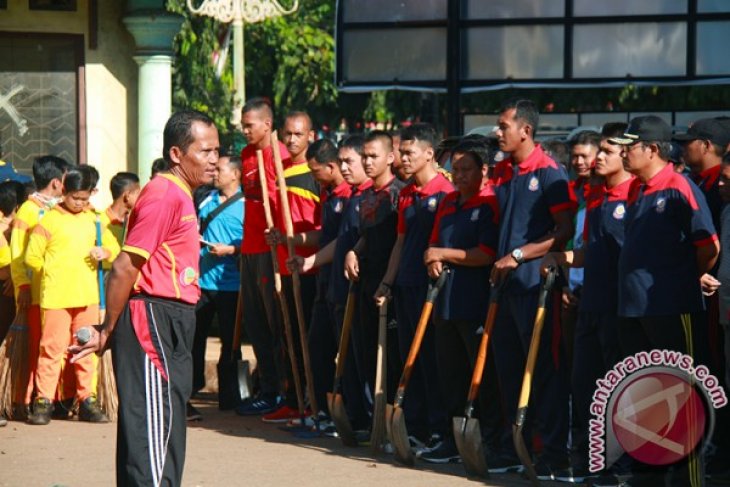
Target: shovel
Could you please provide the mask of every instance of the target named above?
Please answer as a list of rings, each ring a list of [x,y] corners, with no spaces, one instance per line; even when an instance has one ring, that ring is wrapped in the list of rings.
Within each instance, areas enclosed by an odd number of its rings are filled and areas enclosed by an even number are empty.
[[[242,286],[239,285],[239,291],[237,300],[236,311],[232,349],[231,362],[235,363],[239,397],[241,401],[245,401],[254,395],[252,386],[250,364],[248,360],[244,360],[238,357],[241,347],[241,334],[243,307]],[[219,394],[222,393],[222,388],[226,386],[219,383]]]
[[[387,308],[388,304],[387,301],[380,306],[379,314],[378,335],[378,340],[376,364],[376,372],[373,405],[371,435],[370,439],[372,452],[376,454],[380,452],[385,441],[386,425],[385,427],[386,392],[387,370]]]
[[[327,399],[330,415],[334,423],[339,436],[345,446],[359,446],[349,420],[344,404],[342,392],[342,379],[344,372],[350,340],[350,335],[351,327],[354,315],[355,301],[355,294],[354,285],[350,283],[340,340],[336,361],[336,367],[332,392],[327,394]]]
[[[536,486],[540,486],[532,461],[531,457],[524,440],[522,433],[526,418],[531,389],[532,379],[537,357],[544,322],[547,296],[552,288],[556,277],[556,269],[551,267],[548,271],[539,294],[538,307],[536,315],[525,368],[513,431],[513,441],[517,454],[525,468],[532,483]]]
[[[395,458],[402,463],[412,467],[415,460],[411,449],[407,431],[404,412],[402,408],[406,388],[412,373],[413,367],[421,346],[428,324],[435,300],[449,273],[448,268],[444,267],[438,279],[432,282],[429,286],[425,302],[422,311],[402,374],[400,378],[393,405],[388,405],[386,411],[386,426],[395,450]]]
[[[496,318],[501,287],[492,285],[489,306],[486,318],[468,393],[464,417],[453,417],[453,433],[456,445],[468,476],[488,477],[488,466],[486,462],[481,433],[479,419],[473,417],[474,404],[477,399],[486,361],[489,341]]]

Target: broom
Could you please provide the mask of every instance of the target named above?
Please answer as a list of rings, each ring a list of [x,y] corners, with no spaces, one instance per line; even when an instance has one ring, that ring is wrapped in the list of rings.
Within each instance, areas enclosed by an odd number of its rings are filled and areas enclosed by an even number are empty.
[[[23,403],[30,378],[29,357],[29,337],[26,313],[22,311],[17,313],[3,345],[0,349],[0,415],[10,419],[17,415],[22,415]]]
[[[101,355],[98,366],[98,374],[97,397],[100,407],[110,421],[116,420],[118,409],[118,399],[116,383],[114,375],[111,350],[107,350]],[[104,279],[102,263],[98,262],[98,269],[99,305],[99,324],[103,323],[106,308],[105,295]],[[101,226],[100,216],[97,212],[96,223],[96,238],[98,247],[102,247]]]

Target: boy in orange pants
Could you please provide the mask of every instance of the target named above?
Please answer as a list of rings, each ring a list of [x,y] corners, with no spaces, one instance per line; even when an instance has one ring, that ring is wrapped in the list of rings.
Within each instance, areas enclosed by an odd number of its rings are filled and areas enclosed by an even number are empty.
[[[113,234],[108,229],[102,233],[102,246],[96,246],[96,214],[88,203],[98,178],[96,170],[88,165],[69,170],[64,179],[64,193],[62,201],[47,214],[32,231],[25,256],[25,264],[41,277],[40,302],[43,326],[35,382],[37,393],[32,412],[28,419],[30,424],[43,425],[50,423],[53,407],[50,400],[55,392],[67,348],[73,341],[73,337],[82,328],[99,323],[97,265],[100,260],[112,261],[119,252],[119,246]],[[73,364],[76,380],[76,396],[80,403],[79,420],[105,423],[108,419],[101,411],[96,400],[96,357],[88,356]]]
[[[29,361],[30,379],[25,393],[13,398],[16,403],[28,407],[33,397],[35,373],[41,332],[40,303],[40,274],[35,274],[25,265],[24,258],[26,249],[31,232],[42,217],[55,205],[62,194],[64,174],[72,167],[70,163],[56,156],[46,155],[35,159],[33,166],[33,177],[37,189],[19,209],[13,222],[10,241],[11,262],[10,267],[16,302],[16,313],[26,312],[29,337]]]

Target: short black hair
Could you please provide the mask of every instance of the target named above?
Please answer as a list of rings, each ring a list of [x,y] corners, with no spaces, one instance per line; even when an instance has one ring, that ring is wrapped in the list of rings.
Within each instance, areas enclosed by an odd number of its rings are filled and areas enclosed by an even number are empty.
[[[386,148],[389,152],[393,150],[393,140],[391,135],[387,131],[381,130],[373,130],[365,135],[364,144],[379,140],[384,143]]]
[[[532,133],[533,139],[537,132],[539,121],[539,111],[536,105],[532,100],[519,98],[505,100],[501,106],[499,114],[511,109],[515,109],[514,119],[527,124],[532,127]]]
[[[64,180],[64,194],[79,191],[92,191],[98,182],[98,171],[93,166],[85,165],[82,165],[71,168],[66,174]]]
[[[224,156],[222,157],[227,157],[229,159],[227,163],[228,165],[234,169],[239,171],[240,173],[242,170],[242,161],[240,157],[238,156]]]
[[[38,190],[46,189],[53,179],[57,179],[62,180],[64,175],[74,166],[70,163],[61,157],[51,155],[38,156],[34,161],[32,171],[35,184]]]
[[[153,161],[151,168],[151,176],[154,177],[158,173],[163,172],[169,170],[169,164],[167,160],[163,158],[158,158]]]
[[[484,165],[489,165],[491,159],[489,147],[484,141],[472,139],[463,140],[456,144],[451,151],[452,160],[455,154],[465,154],[471,156],[479,168],[486,166]]]
[[[270,103],[267,99],[261,97],[257,97],[247,101],[242,108],[242,114],[244,114],[253,111],[263,111],[266,117],[270,118],[273,122],[273,110]]]
[[[622,138],[628,127],[628,124],[624,122],[610,122],[603,125],[601,133],[601,137],[605,139],[608,138],[613,138],[617,137]]]
[[[400,132],[401,141],[417,141],[424,142],[433,149],[436,145],[436,132],[432,125],[427,123],[417,123],[403,129]]]
[[[8,216],[22,204],[27,198],[24,184],[14,180],[9,180],[4,182],[0,183],[0,209],[4,216]]]
[[[359,134],[356,134],[345,137],[341,142],[340,140],[339,149],[349,148],[353,150],[361,156],[363,156],[363,146],[365,142],[365,138]]]
[[[326,138],[323,138],[312,143],[308,148],[306,152],[306,160],[313,160],[319,164],[327,164],[332,162],[336,163],[338,160],[338,149],[334,142]]]
[[[208,116],[199,111],[191,110],[184,110],[172,114],[165,125],[163,133],[163,158],[169,163],[171,162],[169,154],[172,147],[179,147],[184,154],[194,141],[191,131],[192,127],[195,122],[199,122],[209,126],[214,126],[213,120]]]
[[[557,139],[549,139],[541,143],[541,146],[544,152],[548,155],[556,162],[560,164],[567,169],[570,162],[570,152],[567,144],[561,140]]]
[[[579,132],[572,137],[570,141],[571,146],[580,145],[590,145],[599,148],[601,139],[601,134],[592,130],[584,130]]]
[[[139,177],[135,173],[127,172],[120,172],[115,174],[110,181],[110,189],[113,200],[117,200],[131,186],[139,183]]]

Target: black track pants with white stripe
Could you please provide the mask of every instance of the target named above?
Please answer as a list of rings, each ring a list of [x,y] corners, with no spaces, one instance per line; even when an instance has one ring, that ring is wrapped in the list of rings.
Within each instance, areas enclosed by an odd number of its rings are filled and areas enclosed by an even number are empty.
[[[114,367],[119,397],[116,465],[118,486],[180,486],[185,458],[186,436],[186,414],[185,407],[191,393],[192,367],[191,353],[195,327],[195,315],[193,306],[150,297],[133,297],[128,303],[119,319],[113,335],[112,344]]]

